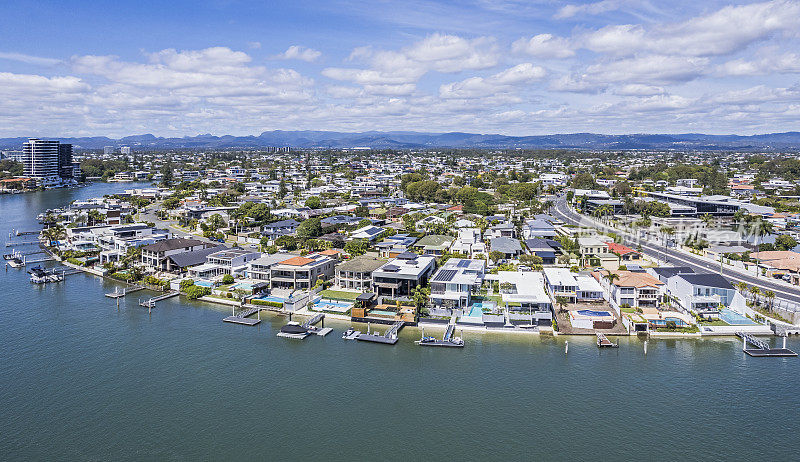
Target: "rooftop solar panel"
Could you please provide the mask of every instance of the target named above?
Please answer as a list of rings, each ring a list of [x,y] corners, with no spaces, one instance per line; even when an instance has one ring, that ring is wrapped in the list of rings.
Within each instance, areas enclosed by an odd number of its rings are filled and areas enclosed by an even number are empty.
[[[441,270],[434,280],[437,281],[448,281],[452,280],[455,275],[458,272],[455,270]]]

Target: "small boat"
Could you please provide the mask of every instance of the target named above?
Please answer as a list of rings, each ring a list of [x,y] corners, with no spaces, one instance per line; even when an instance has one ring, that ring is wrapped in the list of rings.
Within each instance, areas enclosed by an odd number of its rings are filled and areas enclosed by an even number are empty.
[[[345,331],[342,335],[342,339],[348,340],[352,340],[357,339],[357,337],[361,335],[361,332],[356,330],[352,327],[351,327]]]
[[[281,328],[277,336],[282,337],[299,339],[303,339],[310,335],[309,328],[303,326],[296,322],[291,321]]]
[[[15,257],[8,260],[8,264],[13,268],[19,268],[23,266],[25,266],[23,262],[20,258],[16,257]]]

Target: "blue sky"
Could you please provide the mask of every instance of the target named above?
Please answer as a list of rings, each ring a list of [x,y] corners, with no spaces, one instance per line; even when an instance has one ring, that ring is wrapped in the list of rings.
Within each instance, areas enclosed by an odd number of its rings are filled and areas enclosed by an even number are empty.
[[[613,133],[760,133],[800,130],[800,0],[757,2],[599,0],[590,2],[518,1],[292,1],[136,1],[96,2],[18,0],[3,7],[0,28],[0,136],[119,136],[144,133],[175,137],[202,133],[246,135],[274,129],[457,131],[519,135],[578,132]]]

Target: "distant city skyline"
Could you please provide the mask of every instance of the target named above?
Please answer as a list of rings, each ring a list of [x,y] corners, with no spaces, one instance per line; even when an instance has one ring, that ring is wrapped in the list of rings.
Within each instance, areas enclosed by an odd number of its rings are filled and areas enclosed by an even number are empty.
[[[202,133],[244,135],[277,129],[288,130],[471,132],[521,136],[560,133],[675,133],[742,134],[770,133],[800,130],[800,1],[738,2],[656,2],[625,0],[556,3],[542,0],[431,2],[258,2],[227,0],[158,3],[119,1],[102,8],[81,2],[20,1],[5,6],[0,25],[5,34],[0,46],[0,138],[48,133],[48,137],[86,136],[118,137],[149,132],[159,136],[190,136]]]

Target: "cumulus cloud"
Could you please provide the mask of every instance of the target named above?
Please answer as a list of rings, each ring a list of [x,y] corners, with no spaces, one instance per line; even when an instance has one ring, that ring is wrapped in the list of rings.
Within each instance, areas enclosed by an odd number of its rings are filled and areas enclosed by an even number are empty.
[[[575,52],[568,39],[554,36],[551,34],[540,34],[534,36],[529,39],[522,38],[516,41],[512,45],[512,51],[516,53],[522,53],[541,58],[566,58],[574,56]]]
[[[618,0],[603,0],[598,2],[579,5],[572,4],[566,5],[559,9],[553,18],[560,19],[566,19],[580,14],[597,15],[619,9],[622,6],[623,2]]]
[[[639,25],[610,25],[586,34],[582,40],[583,46],[590,50],[603,53],[632,54],[643,51],[658,53],[700,57],[726,55],[739,51],[751,44],[765,39],[778,32],[796,30],[800,17],[800,2],[789,0],[774,0],[769,2],[735,6],[728,6],[707,15],[695,17],[686,21],[673,24],[659,25],[649,28]]]
[[[292,45],[283,53],[279,57],[283,59],[295,59],[304,61],[309,62],[313,62],[317,60],[322,54],[320,51],[296,45]]]
[[[498,63],[499,51],[495,40],[487,37],[468,39],[452,35],[440,34],[432,34],[408,47],[400,50],[377,50],[370,47],[360,47],[353,50],[347,61],[362,61],[368,64],[369,68],[342,68],[334,67],[323,69],[322,74],[331,79],[350,82],[369,87],[393,85],[408,89],[427,73],[433,71],[445,73],[454,73],[466,70],[478,70],[493,67]]]
[[[511,91],[515,86],[529,83],[544,78],[547,70],[539,66],[535,66],[530,63],[524,63],[487,77],[473,77],[457,82],[441,85],[439,92],[441,97],[447,99],[459,98],[460,99],[481,98]]]

